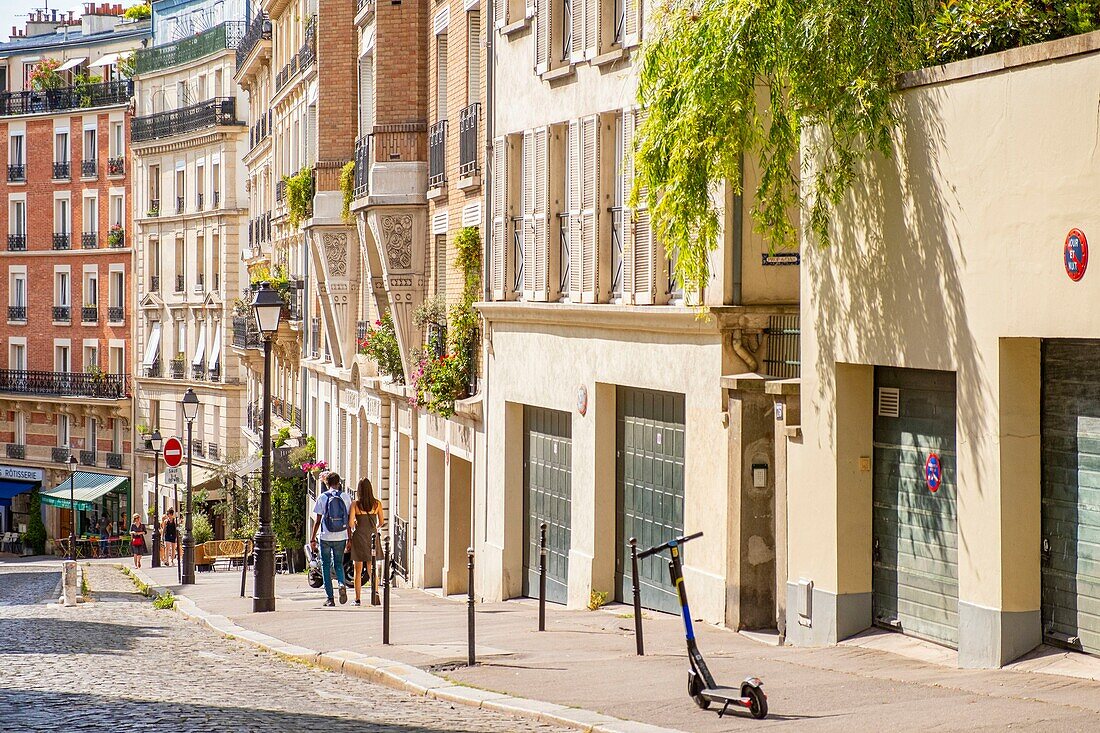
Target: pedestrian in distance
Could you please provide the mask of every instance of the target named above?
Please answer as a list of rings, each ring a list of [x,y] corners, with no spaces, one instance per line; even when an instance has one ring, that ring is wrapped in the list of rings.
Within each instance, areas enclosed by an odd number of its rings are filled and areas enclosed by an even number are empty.
[[[351,538],[350,543],[352,560],[354,564],[354,576],[355,606],[361,606],[361,590],[364,578],[363,573],[364,564],[372,562],[372,547],[377,541],[377,531],[384,522],[383,508],[381,502],[374,496],[372,484],[368,478],[363,478],[358,483],[357,496],[351,507],[350,524]],[[370,567],[367,579],[375,569]]]
[[[145,534],[146,528],[144,524],[141,520],[140,514],[136,513],[132,515],[132,521],[130,527],[132,554],[135,568],[141,568],[141,560],[146,548],[145,543]]]
[[[168,566],[172,566],[173,560],[176,556],[176,545],[178,541],[178,524],[175,515],[174,508],[169,508],[162,520],[161,534],[163,538],[161,546],[161,559],[162,563]]]
[[[331,565],[335,567],[340,603],[344,605],[347,601],[346,579],[343,564],[344,551],[348,540],[348,530],[351,506],[350,494],[341,491],[341,482],[338,473],[329,473],[325,480],[327,488],[316,500],[313,510],[314,517],[310,543],[311,549],[316,553],[318,546],[317,539],[320,532],[320,551],[323,581],[327,597],[324,607],[335,606]]]

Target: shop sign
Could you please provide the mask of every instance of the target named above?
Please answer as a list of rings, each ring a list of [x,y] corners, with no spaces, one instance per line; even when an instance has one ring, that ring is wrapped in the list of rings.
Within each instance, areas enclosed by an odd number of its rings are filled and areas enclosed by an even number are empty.
[[[939,456],[935,453],[931,453],[928,457],[925,464],[925,478],[928,489],[933,493],[937,492],[942,483],[942,464]]]
[[[12,466],[0,466],[0,479],[33,482],[42,482],[45,478],[45,473],[43,469]]]
[[[1085,274],[1088,262],[1088,247],[1086,238],[1083,232],[1076,228],[1072,228],[1066,238],[1064,248],[1064,264],[1067,275],[1074,282],[1080,281]]]

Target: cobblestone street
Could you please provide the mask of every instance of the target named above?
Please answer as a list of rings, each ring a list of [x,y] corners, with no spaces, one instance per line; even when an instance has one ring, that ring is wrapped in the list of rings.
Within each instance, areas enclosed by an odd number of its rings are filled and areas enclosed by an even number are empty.
[[[150,602],[136,593],[130,579],[107,565],[88,568],[93,601],[73,610],[46,604],[58,587],[59,566],[0,567],[0,730],[55,731],[59,730],[284,731],[550,731],[560,730],[531,720],[415,696],[378,685],[283,660],[238,641],[225,639],[171,611],[154,610]]]

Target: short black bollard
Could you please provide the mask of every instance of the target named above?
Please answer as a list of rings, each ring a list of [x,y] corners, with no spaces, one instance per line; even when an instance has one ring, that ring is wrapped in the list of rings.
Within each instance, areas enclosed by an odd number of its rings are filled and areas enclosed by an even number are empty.
[[[474,551],[472,547],[468,547],[468,597],[467,601],[468,611],[468,666],[475,666],[476,662],[475,645],[475,609],[474,586]]]
[[[638,566],[638,555],[636,538],[631,537],[629,541],[631,552],[632,580],[632,595],[634,615],[636,642],[636,654],[640,656],[644,654],[644,648],[640,594]]]
[[[390,625],[389,621],[390,605],[390,566],[391,562],[390,555],[390,539],[388,535],[384,538],[383,553],[383,574],[382,578],[383,590],[383,645],[390,645]]]
[[[242,560],[241,593],[241,597],[245,598],[246,582],[246,576],[248,565],[248,560],[252,550],[251,546],[252,544],[251,540],[245,540],[244,545],[244,554]]]
[[[378,546],[379,533],[377,531],[372,538],[371,545],[370,568],[371,598],[371,606],[378,606],[381,602],[379,596],[377,580],[378,568],[376,549]]]
[[[539,580],[539,604],[538,627],[539,631],[545,631],[545,607],[546,585],[546,573],[547,553],[546,549],[547,531],[547,525],[545,522],[540,524],[540,557]]]

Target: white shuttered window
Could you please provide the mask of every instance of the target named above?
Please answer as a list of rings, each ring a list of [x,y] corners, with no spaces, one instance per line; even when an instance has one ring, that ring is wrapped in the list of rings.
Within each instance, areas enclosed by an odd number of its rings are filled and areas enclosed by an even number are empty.
[[[663,249],[653,235],[647,201],[648,191],[641,189],[637,207],[633,209],[628,208],[634,181],[634,151],[635,133],[639,125],[644,119],[644,110],[624,110],[622,117],[623,166],[622,185],[624,245],[623,250],[623,301],[640,305],[667,302],[667,264],[664,257]]]

